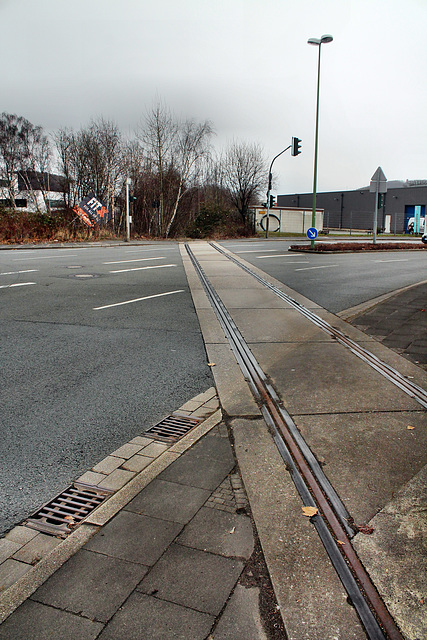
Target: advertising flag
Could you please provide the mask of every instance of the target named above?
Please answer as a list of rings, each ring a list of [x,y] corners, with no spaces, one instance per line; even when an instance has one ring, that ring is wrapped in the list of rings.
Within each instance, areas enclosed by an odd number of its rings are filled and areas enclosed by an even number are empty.
[[[104,203],[92,192],[84,198],[74,210],[76,213],[88,226],[93,228],[97,224],[105,224],[112,219],[112,211],[108,209]]]

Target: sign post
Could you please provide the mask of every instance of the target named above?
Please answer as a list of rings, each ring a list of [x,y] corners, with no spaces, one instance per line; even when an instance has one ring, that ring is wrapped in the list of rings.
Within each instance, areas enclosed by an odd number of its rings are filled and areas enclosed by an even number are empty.
[[[131,179],[127,177],[126,182],[126,242],[129,242],[130,238],[130,223],[129,204],[129,186],[131,183]]]
[[[375,204],[373,224],[373,244],[376,244],[377,226],[379,196],[379,194],[387,193],[387,180],[385,176],[381,167],[378,167],[371,179],[370,186],[370,192],[375,192]]]

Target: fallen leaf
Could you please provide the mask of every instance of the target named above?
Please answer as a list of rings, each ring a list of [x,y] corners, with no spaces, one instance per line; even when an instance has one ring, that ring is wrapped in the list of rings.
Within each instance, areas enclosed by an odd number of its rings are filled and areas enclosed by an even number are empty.
[[[362,526],[358,526],[358,531],[363,534],[367,535],[371,535],[374,531],[374,529],[373,528],[366,525]]]
[[[72,515],[68,515],[64,517],[64,520],[66,520],[74,522],[74,517]]]
[[[233,527],[230,531],[229,533],[232,534],[235,532],[235,527]]]
[[[410,425],[408,425],[407,428],[409,430],[413,430],[416,428]]]
[[[346,543],[340,540],[337,540],[337,543],[341,545],[345,545]]]
[[[208,366],[211,367],[212,367],[216,366],[216,363],[208,363]]]
[[[307,506],[303,506],[305,507],[302,507],[303,514],[308,517],[311,517],[317,514],[318,513],[318,509],[315,507]]]

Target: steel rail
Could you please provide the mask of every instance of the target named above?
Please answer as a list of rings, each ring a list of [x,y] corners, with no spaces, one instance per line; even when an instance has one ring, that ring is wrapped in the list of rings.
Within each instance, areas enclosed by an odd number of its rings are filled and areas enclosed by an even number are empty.
[[[308,309],[234,257],[228,253],[221,247],[215,243],[210,242],[210,245],[270,290],[281,299],[286,302],[312,322],[339,342],[351,350],[351,352],[362,360],[420,404],[427,409],[427,391],[406,378],[399,372],[363,347],[346,336],[339,330],[333,327],[313,312]]]
[[[344,506],[327,479],[319,480],[319,476],[325,476],[316,460],[318,469],[313,464],[314,456],[310,450],[309,461],[306,456],[308,447],[291,418],[280,405],[278,397],[253,355],[227,310],[189,246],[185,245],[188,254],[216,314],[238,362],[260,406],[265,420],[270,429],[279,452],[284,460],[303,502],[307,506],[316,506],[319,512],[310,518],[316,529],[328,555],[367,633],[369,640],[385,640],[384,629],[389,640],[403,640],[397,627],[351,544],[350,538],[353,533],[343,513],[348,515]]]

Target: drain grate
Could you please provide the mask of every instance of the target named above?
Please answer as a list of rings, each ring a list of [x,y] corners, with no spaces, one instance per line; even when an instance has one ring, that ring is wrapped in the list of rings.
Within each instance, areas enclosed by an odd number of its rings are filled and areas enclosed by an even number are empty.
[[[146,431],[143,435],[148,435],[154,439],[169,443],[174,443],[189,432],[193,428],[202,422],[202,419],[186,416],[172,414],[161,421]]]
[[[26,526],[48,534],[64,538],[68,535],[91,513],[103,502],[112,495],[113,491],[102,489],[96,486],[76,482],[29,517],[25,522]]]

